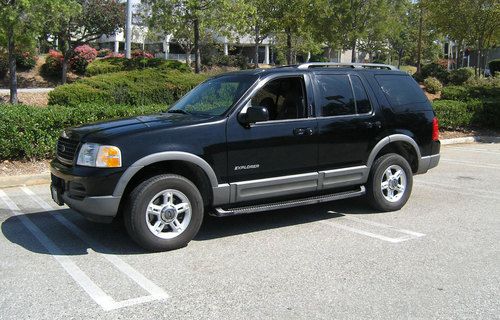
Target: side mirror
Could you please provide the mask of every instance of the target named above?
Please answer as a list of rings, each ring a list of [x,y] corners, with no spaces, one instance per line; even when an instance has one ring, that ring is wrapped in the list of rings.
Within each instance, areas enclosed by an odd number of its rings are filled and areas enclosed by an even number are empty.
[[[260,106],[254,107],[256,106],[251,106],[247,108],[246,113],[240,112],[238,116],[238,120],[243,124],[247,125],[253,123],[265,121],[269,121],[269,113],[267,108],[265,107]]]

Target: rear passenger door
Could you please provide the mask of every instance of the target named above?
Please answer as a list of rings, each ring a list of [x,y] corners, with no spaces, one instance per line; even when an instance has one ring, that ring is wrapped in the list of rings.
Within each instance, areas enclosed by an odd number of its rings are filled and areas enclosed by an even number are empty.
[[[328,170],[353,167],[365,165],[370,151],[377,136],[382,130],[382,116],[376,112],[376,101],[365,79],[356,73],[327,72],[315,74],[315,92],[316,112],[318,116],[318,156],[319,170]]]

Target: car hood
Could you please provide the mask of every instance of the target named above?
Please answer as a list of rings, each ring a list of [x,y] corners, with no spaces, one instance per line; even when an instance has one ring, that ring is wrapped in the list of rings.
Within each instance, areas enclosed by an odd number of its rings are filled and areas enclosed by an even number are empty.
[[[73,140],[81,141],[91,135],[94,137],[107,137],[118,134],[122,135],[130,132],[134,132],[144,130],[151,130],[159,127],[163,128],[183,126],[201,123],[206,121],[211,118],[198,116],[181,114],[167,113],[160,113],[162,114],[157,114],[133,117],[110,121],[99,122],[66,129],[62,134],[63,137]]]

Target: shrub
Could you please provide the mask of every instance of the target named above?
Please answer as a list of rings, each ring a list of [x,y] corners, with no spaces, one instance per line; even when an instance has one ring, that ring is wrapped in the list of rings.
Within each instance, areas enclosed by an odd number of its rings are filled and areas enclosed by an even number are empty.
[[[84,74],[88,64],[95,60],[98,54],[97,50],[88,45],[82,45],[74,48],[74,53],[70,61],[70,65],[72,70],[79,74]]]
[[[412,66],[402,66],[401,65],[400,70],[405,72],[411,75],[414,75],[416,73],[417,69],[416,67]]]
[[[461,85],[473,77],[474,77],[475,73],[474,69],[472,68],[461,68],[453,70],[452,70],[449,75],[449,81],[453,84],[457,85]]]
[[[7,159],[42,159],[50,157],[54,157],[55,143],[61,132],[65,128],[98,121],[160,112],[166,109],[165,105],[152,105],[133,108],[126,106],[93,104],[72,108],[60,106],[50,106],[46,108],[33,107],[22,105],[0,107],[0,160]]]
[[[125,58],[125,55],[122,53],[116,53],[112,52],[107,55],[106,55],[105,59],[112,58]]]
[[[468,104],[462,101],[444,100],[435,100],[433,103],[433,107],[436,113],[437,118],[439,119],[440,127],[448,129],[456,129],[470,127],[474,114],[468,110]]]
[[[131,57],[134,58],[143,58],[150,59],[154,58],[154,55],[145,51],[141,50],[133,50],[131,53]]]
[[[106,48],[102,49],[101,48],[98,52],[98,53],[97,57],[102,58],[106,57],[107,56],[112,54],[114,52],[110,49]]]
[[[437,79],[433,77],[429,77],[424,80],[424,84],[427,92],[434,94],[438,93],[439,92],[443,89],[443,86],[441,82]]]
[[[240,55],[233,56],[233,55],[213,55],[209,57],[208,57],[206,62],[204,63],[208,66],[217,66],[234,67],[242,69],[248,69],[249,67],[248,62],[248,58],[244,56]]]
[[[442,89],[441,94],[441,99],[448,100],[467,101],[470,97],[468,88],[464,86],[447,86]]]
[[[124,70],[123,65],[123,61],[119,58],[107,58],[105,59],[95,60],[87,66],[86,71],[86,76],[94,76],[96,75],[110,73],[122,71]]]
[[[37,54],[31,51],[23,51],[21,52],[17,52],[15,53],[16,63],[17,66],[21,71],[26,70],[30,70],[34,68],[38,59]]]
[[[113,104],[126,104],[134,106],[159,103],[164,104],[170,104],[174,102],[199,83],[207,78],[205,75],[198,75],[176,71],[164,71],[153,69],[147,69],[143,70],[138,70],[105,74],[78,80],[76,83],[60,86],[49,93],[49,104],[53,105],[57,104],[71,106],[76,106],[83,103],[94,102]]]
[[[500,73],[500,59],[496,59],[494,60],[493,60],[488,63],[490,71],[493,76],[494,76],[498,75],[496,74],[497,72]]]
[[[102,74],[122,71],[127,70],[132,70],[150,68],[157,68],[164,71],[173,70],[177,70],[183,72],[191,72],[190,68],[185,64],[179,61],[171,60],[165,60],[157,58],[148,59],[140,58],[133,59],[117,58],[107,58],[103,59],[97,60],[89,64],[86,71],[86,75],[91,76]]]
[[[42,65],[41,69],[41,73],[43,76],[50,77],[57,77],[61,76],[62,70],[62,62],[64,58],[62,53],[58,51],[52,50],[50,50],[46,58],[46,62]]]
[[[449,72],[440,64],[436,62],[434,62],[429,64],[425,65],[422,66],[421,75],[422,79],[425,79],[429,77],[433,77],[436,78],[443,83],[447,83],[448,82]]]

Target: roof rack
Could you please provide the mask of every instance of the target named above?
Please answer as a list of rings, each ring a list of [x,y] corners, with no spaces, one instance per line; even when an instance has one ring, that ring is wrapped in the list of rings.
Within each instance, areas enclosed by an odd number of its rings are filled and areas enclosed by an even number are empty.
[[[341,67],[362,68],[383,69],[394,70],[398,70],[398,68],[394,66],[385,64],[371,63],[344,63],[322,62],[314,62],[312,63],[304,63],[297,66],[298,69],[307,69],[317,67]]]

